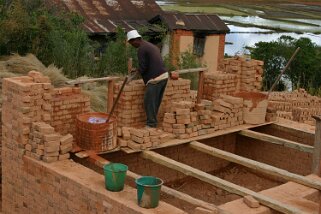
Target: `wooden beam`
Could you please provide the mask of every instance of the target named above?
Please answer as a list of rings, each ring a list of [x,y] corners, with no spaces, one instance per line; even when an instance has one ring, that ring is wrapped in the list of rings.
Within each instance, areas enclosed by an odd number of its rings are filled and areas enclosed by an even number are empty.
[[[174,197],[191,204],[197,207],[202,207],[209,210],[214,211],[219,211],[220,209],[216,206],[214,205],[192,197],[184,193],[180,192],[176,190],[163,185],[161,189],[161,191],[169,195]],[[110,163],[109,161],[96,154],[92,153],[89,156],[90,162],[94,163],[97,166],[101,168],[106,164]],[[133,179],[137,179],[141,177],[141,175],[140,175],[128,170],[127,172],[127,176]],[[217,212],[220,213],[222,212]]]
[[[268,142],[271,143],[298,150],[303,152],[312,153],[313,153],[315,147],[307,145],[298,143],[288,140],[270,135],[257,132],[249,130],[243,130],[238,133],[238,134],[255,139]]]
[[[206,71],[209,69],[206,67],[202,67],[204,68],[199,68],[189,69],[177,70],[173,72],[175,72],[179,74],[182,74],[193,73]]]
[[[317,181],[315,181],[304,176],[298,175],[279,168],[271,166],[267,164],[262,163],[246,158],[227,152],[208,146],[198,142],[193,142],[189,144],[193,148],[197,150],[213,156],[219,158],[247,167],[252,169],[257,170],[266,174],[272,175],[291,181],[310,187],[316,189],[321,190],[321,182]]]
[[[108,80],[107,83],[108,81],[107,85],[108,83],[107,101],[107,113],[109,113],[112,109],[112,108],[114,101],[114,86],[115,80]]]
[[[200,103],[203,97],[204,81],[204,71],[200,71],[199,74],[198,90],[197,93],[197,103]]]
[[[320,176],[321,173],[319,172],[321,171],[320,167],[321,149],[321,116],[313,116],[313,117],[316,121],[315,137],[314,148],[315,148],[313,153],[313,157],[312,172],[317,175]]]
[[[181,163],[151,151],[144,151],[141,156],[154,162],[178,171],[184,174],[201,180],[232,193],[242,196],[250,195],[260,202],[262,204],[273,209],[282,213],[291,214],[302,214],[302,211],[292,206],[284,204],[276,200],[248,189],[232,183],[224,180],[215,176],[209,174],[197,169]]]
[[[117,80],[121,78],[122,77],[103,77],[101,78],[95,78],[82,80],[78,80],[66,81],[67,84],[72,85],[77,85],[87,83],[102,81]]]

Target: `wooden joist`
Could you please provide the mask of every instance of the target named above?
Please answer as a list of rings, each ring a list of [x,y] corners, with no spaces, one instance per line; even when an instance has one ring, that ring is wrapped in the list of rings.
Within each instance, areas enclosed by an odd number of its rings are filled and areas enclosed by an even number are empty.
[[[250,195],[260,202],[262,204],[273,209],[282,213],[291,214],[302,214],[303,212],[296,208],[292,206],[284,204],[276,200],[248,189],[232,183],[194,168],[171,159],[154,152],[150,151],[144,151],[141,156],[154,162],[178,171],[186,175],[191,176],[198,179],[208,183],[232,193],[242,196]]]
[[[219,158],[238,164],[242,165],[249,168],[262,172],[266,174],[272,175],[291,181],[310,187],[316,189],[321,190],[321,182],[310,179],[306,177],[289,172],[285,170],[262,163],[249,159],[240,156],[227,152],[211,147],[198,142],[193,142],[189,144],[193,148],[197,150],[213,156]]]
[[[317,175],[320,176],[321,174],[321,168],[320,164],[321,156],[321,116],[313,116],[313,117],[316,121],[315,138],[314,146],[315,148],[313,155],[312,172]]]
[[[255,139],[268,142],[271,143],[298,150],[303,152],[312,153],[313,153],[315,147],[307,145],[298,143],[295,142],[270,135],[256,132],[255,131],[247,130],[243,130],[238,133],[238,134],[242,136],[244,136]]]
[[[119,77],[104,77],[100,78],[94,78],[90,79],[78,80],[67,81],[66,83],[70,85],[77,85],[87,83],[102,81],[104,81],[117,80],[121,78]]]
[[[209,69],[206,67],[202,67],[204,68],[199,68],[187,69],[172,71],[177,73],[179,74],[182,74],[193,73],[206,71]]]
[[[197,207],[202,207],[208,210],[213,211],[213,213],[221,213],[223,214],[218,207],[214,205],[192,197],[184,193],[180,192],[176,190],[163,185],[161,189],[161,191],[169,195],[174,197],[191,204]],[[103,168],[104,165],[110,163],[109,161],[97,155],[97,154],[92,153],[87,156],[88,158],[89,156],[89,160],[97,166]],[[128,170],[127,172],[127,176],[133,179],[136,179],[141,177],[141,175],[139,175],[133,172]]]

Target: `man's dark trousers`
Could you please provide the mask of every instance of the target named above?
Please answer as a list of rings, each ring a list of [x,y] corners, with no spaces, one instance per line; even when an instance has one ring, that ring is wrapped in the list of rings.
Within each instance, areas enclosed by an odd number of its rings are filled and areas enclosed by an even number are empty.
[[[147,118],[147,120],[146,125],[150,127],[156,127],[157,125],[157,116],[158,112],[163,96],[167,83],[167,78],[156,83],[149,83],[147,84],[144,96],[144,106]]]

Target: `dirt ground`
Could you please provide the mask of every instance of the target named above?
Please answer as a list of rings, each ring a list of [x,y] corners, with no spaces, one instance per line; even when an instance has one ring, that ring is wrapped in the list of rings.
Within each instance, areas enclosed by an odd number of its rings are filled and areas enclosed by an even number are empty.
[[[235,195],[206,183],[192,177],[188,177],[172,183],[168,183],[164,185],[185,193],[194,197],[202,200],[216,205],[220,205],[240,198],[239,196]],[[257,192],[277,186],[283,183],[282,182],[258,175],[241,166],[232,165],[218,172],[213,172],[209,174],[211,174],[233,183],[247,188]],[[171,198],[167,198],[165,196],[161,199],[170,203],[178,206],[180,202],[175,202],[176,199]],[[183,207],[179,206],[179,207],[188,209],[188,207]]]

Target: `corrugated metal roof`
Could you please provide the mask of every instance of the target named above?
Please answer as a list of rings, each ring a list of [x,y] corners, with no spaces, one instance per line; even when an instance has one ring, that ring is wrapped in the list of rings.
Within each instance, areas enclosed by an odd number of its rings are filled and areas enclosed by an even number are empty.
[[[167,25],[169,29],[173,30],[178,29],[197,31],[209,31],[219,33],[226,33],[230,31],[226,24],[216,15],[212,14],[196,14],[188,13],[170,12],[166,12],[152,19],[151,22],[153,22],[157,20],[157,19],[161,19]]]
[[[84,26],[87,31],[91,33],[106,33],[115,32],[118,25],[128,31],[132,29],[144,26],[148,26],[148,20],[149,20],[157,15],[163,14],[163,12],[154,0],[51,0],[50,3],[66,9],[71,12],[76,12],[85,18]]]

